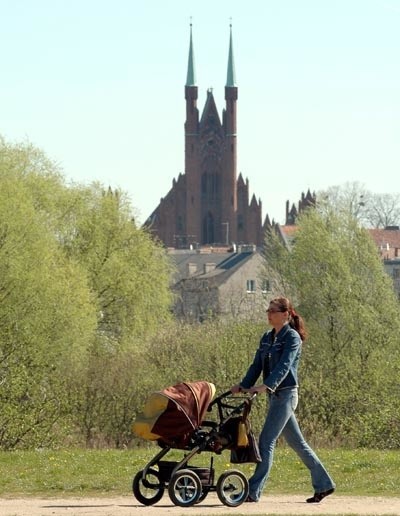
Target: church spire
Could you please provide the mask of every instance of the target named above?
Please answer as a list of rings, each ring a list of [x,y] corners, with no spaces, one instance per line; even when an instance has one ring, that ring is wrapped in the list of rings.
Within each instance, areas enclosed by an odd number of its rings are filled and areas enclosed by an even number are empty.
[[[190,23],[190,42],[189,51],[188,64],[187,73],[186,86],[196,86],[196,79],[194,61],[194,54],[192,38],[192,23]]]
[[[236,82],[236,78],[234,60],[233,52],[232,33],[232,24],[230,24],[230,33],[229,54],[228,61],[227,78],[226,87],[235,87],[237,86]]]

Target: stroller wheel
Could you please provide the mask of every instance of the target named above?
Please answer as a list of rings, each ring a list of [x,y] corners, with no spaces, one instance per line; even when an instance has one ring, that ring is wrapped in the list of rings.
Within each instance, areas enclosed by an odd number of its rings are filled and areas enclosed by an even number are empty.
[[[144,478],[143,475],[144,470],[139,471],[134,477],[132,487],[133,493],[137,500],[144,505],[148,506],[157,503],[163,496],[165,487],[163,482],[160,479],[159,471],[149,468]]]
[[[183,507],[192,506],[198,502],[202,494],[202,485],[199,476],[191,470],[187,469],[183,469],[177,471],[171,478],[168,487],[169,497],[174,504]]]
[[[247,498],[249,491],[249,487],[247,479],[243,473],[237,470],[231,470],[222,474],[218,479],[216,489],[219,500],[225,505],[231,507],[235,507],[241,505]]]

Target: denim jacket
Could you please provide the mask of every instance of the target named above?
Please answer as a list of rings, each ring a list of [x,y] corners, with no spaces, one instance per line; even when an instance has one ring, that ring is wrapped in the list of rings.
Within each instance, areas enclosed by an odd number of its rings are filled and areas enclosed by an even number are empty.
[[[276,335],[274,330],[265,333],[261,338],[259,347],[255,354],[254,359],[240,385],[244,388],[249,388],[254,385],[261,373],[263,373],[263,382],[269,390],[274,391],[285,388],[298,387],[298,367],[301,351],[301,339],[297,331],[286,324]]]

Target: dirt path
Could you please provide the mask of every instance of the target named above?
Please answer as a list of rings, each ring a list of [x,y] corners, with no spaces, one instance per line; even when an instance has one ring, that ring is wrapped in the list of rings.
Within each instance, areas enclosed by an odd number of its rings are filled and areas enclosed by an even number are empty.
[[[157,505],[146,507],[140,505],[133,497],[103,498],[87,498],[47,499],[36,498],[20,499],[0,499],[0,516],[158,516],[162,515],[169,516],[228,515],[241,514],[256,515],[260,514],[305,515],[393,515],[400,515],[400,498],[362,497],[356,497],[333,495],[327,498],[321,504],[306,504],[303,496],[296,495],[270,496],[264,496],[259,503],[245,503],[237,508],[230,508],[223,505],[212,492],[203,502],[193,507],[185,508],[174,506],[166,495]]]

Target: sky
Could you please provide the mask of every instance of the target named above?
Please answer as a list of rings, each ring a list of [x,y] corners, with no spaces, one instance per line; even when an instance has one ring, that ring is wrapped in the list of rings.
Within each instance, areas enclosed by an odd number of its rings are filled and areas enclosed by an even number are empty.
[[[127,192],[139,222],[144,222],[171,188],[173,179],[184,172],[184,132],[185,110],[184,89],[187,69],[190,23],[192,23],[199,110],[203,111],[207,89],[212,87],[220,117],[223,109],[229,45],[229,27],[231,22],[238,94],[238,172],[249,180],[250,194],[262,200],[263,216],[284,223],[286,200],[297,205],[302,193],[318,191],[355,182],[375,193],[400,193],[400,0],[145,0],[0,0],[1,31],[0,134],[10,143],[27,141],[40,148],[60,166],[67,182],[87,184],[95,181]]]

